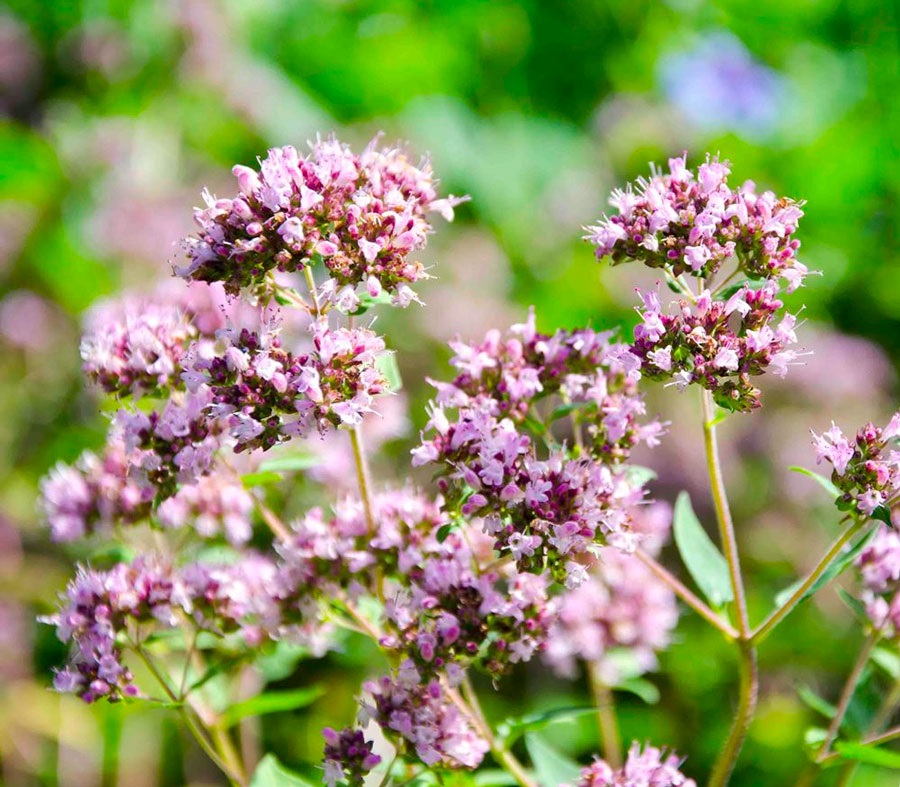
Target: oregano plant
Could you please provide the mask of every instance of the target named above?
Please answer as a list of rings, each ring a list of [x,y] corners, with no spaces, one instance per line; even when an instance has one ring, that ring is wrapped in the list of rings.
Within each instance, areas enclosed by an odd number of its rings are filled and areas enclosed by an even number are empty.
[[[322,697],[320,688],[268,689],[265,676],[280,653],[322,657],[348,636],[369,639],[381,659],[358,692],[358,713],[341,729],[323,729],[320,778],[330,785],[518,784],[522,787],[666,787],[729,784],[761,692],[758,651],[794,608],[848,568],[858,567],[860,591],[846,596],[869,636],[840,696],[833,702],[805,692],[827,723],[809,734],[810,784],[821,768],[840,764],[845,785],[858,761],[897,765],[898,756],[882,746],[900,735],[887,725],[900,698],[895,690],[860,734],[846,736],[844,721],[863,672],[872,663],[900,678],[900,539],[893,528],[900,489],[900,412],[884,428],[868,424],[850,439],[836,425],[811,435],[822,476],[800,467],[833,497],[842,533],[809,573],[780,595],[766,618],[752,621],[718,448],[717,424],[761,408],[766,373],[784,377],[802,358],[797,299],[808,268],[798,260],[801,203],[729,181],[730,165],[711,156],[693,170],[682,157],[611,196],[613,212],[586,230],[600,260],[648,265],[660,275],[658,286],[639,293],[639,323],[630,342],[618,331],[576,327],[541,333],[533,309],[516,324],[452,342],[451,372],[436,382],[426,424],[409,462],[431,474],[430,486],[371,475],[366,430],[400,385],[389,339],[376,331],[376,310],[422,304],[414,286],[429,274],[414,256],[427,242],[435,213],[450,221],[463,198],[440,195],[430,165],[375,140],[360,154],[329,137],[302,154],[290,146],[272,149],[256,168],[235,166],[235,194],[221,199],[206,192],[174,272],[183,282],[95,306],[81,345],[85,374],[113,411],[105,447],[52,470],[42,484],[41,509],[55,541],[83,541],[82,554],[104,557],[81,563],[49,622],[70,650],[54,686],[89,702],[151,703],[172,709],[231,785],[309,784],[268,753],[252,759],[234,732],[245,718],[304,707]],[[622,741],[613,698],[624,690],[654,702],[660,690],[645,677],[674,636],[681,605],[699,615],[735,648],[741,672],[733,719],[711,773],[700,774],[662,741]],[[710,538],[685,491],[673,504],[651,500],[646,485],[658,472],[631,463],[632,449],[666,440],[667,425],[648,413],[642,391],[658,382],[674,396],[694,393],[719,538]],[[538,659],[562,680],[585,672],[595,703],[500,719],[487,716],[470,676],[477,671],[498,686],[517,664]],[[336,439],[347,445],[358,492],[339,498],[320,488],[314,502],[285,493],[328,454],[321,446]],[[597,757],[585,767],[560,753],[540,733],[550,723],[595,714],[600,735]],[[659,558],[671,536],[696,592]],[[228,691],[247,670],[258,675],[254,697]],[[279,676],[301,667],[288,656]]]

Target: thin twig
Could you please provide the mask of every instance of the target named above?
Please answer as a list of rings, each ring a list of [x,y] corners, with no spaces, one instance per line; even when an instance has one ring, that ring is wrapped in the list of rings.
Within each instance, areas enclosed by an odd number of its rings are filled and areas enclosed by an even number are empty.
[[[640,548],[635,551],[635,556],[649,568],[655,575],[669,586],[678,597],[708,622],[730,639],[737,639],[738,633],[729,622],[723,619],[649,554]]]
[[[605,760],[614,769],[618,769],[623,764],[622,753],[622,742],[616,715],[613,692],[601,678],[598,662],[587,662],[587,668],[589,681],[596,709],[597,720],[600,737],[600,749]]]
[[[846,681],[834,715],[827,731],[825,739],[816,756],[816,761],[820,762],[831,753],[831,749],[855,692],[859,680],[873,650],[880,638],[880,630],[876,630],[867,638],[851,671]]]
[[[728,566],[734,598],[737,620],[740,680],[738,706],[728,737],[714,765],[708,787],[725,787],[740,753],[756,708],[759,688],[758,662],[755,646],[750,637],[750,626],[736,537],[724,482],[714,420],[714,404],[710,393],[704,389],[701,393],[702,403],[704,440],[707,466],[721,542]]]
[[[866,520],[858,520],[851,527],[847,528],[832,545],[823,557],[802,583],[785,603],[771,612],[769,616],[751,633],[751,640],[758,645],[797,605],[807,592],[824,573],[841,552],[843,548],[864,525]]]

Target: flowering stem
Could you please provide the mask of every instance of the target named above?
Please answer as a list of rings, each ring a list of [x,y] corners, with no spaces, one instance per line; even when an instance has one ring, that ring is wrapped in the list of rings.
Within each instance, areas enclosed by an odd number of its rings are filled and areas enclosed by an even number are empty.
[[[460,711],[466,716],[488,742],[492,755],[516,781],[520,787],[541,787],[529,774],[521,762],[496,738],[481,709],[473,688],[467,675],[461,685],[468,698],[468,702],[455,690],[448,687],[447,694]]]
[[[772,612],[751,634],[751,640],[757,644],[769,634],[797,605],[809,590],[828,568],[844,547],[865,524],[865,520],[857,520],[852,526],[846,529],[812,571],[786,602]]]
[[[746,599],[741,572],[736,538],[724,483],[714,421],[714,404],[710,392],[702,390],[704,441],[707,465],[720,537],[729,570],[735,605],[738,636],[736,642],[739,648],[739,673],[740,679],[738,708],[728,737],[715,763],[709,783],[710,787],[724,787],[727,783],[741,749],[756,708],[759,686],[758,663],[755,646],[751,638]]]
[[[362,502],[367,526],[370,534],[375,535],[376,531],[376,526],[370,494],[371,484],[369,471],[364,449],[361,430],[359,426],[355,426],[350,432],[351,441]]]
[[[311,268],[308,264],[304,266],[304,272],[306,283],[308,287],[313,304],[313,310],[316,317],[318,318],[322,316],[322,310],[317,291]]]
[[[734,598],[738,630],[741,638],[748,639],[750,631],[745,594],[741,574],[737,543],[723,478],[716,434],[716,427],[713,422],[715,409],[710,392],[702,390],[704,440],[707,466],[722,546],[728,566]]]
[[[607,684],[602,679],[597,662],[589,662],[587,666],[588,676],[596,710],[598,727],[600,734],[600,748],[604,758],[613,769],[619,769],[622,765],[622,743],[615,708],[613,692]]]
[[[876,630],[868,638],[863,646],[850,674],[847,679],[838,703],[835,714],[827,731],[825,739],[816,757],[816,762],[821,762],[830,753],[831,747],[837,737],[840,727],[854,694],[863,670],[867,664],[872,651],[880,638],[880,630]]]
[[[727,783],[744,741],[757,703],[759,682],[757,656],[755,648],[745,640],[739,640],[740,653],[739,668],[740,679],[738,708],[727,740],[715,763],[709,783],[709,787],[724,787]]]
[[[256,500],[257,507],[264,521],[278,539],[283,542],[288,543],[290,540],[290,533],[288,529],[278,516],[273,512],[260,500]]]
[[[229,764],[212,743],[209,739],[201,724],[195,717],[194,711],[179,698],[171,688],[168,681],[162,674],[148,654],[140,645],[134,644],[133,649],[159,684],[169,699],[178,706],[178,711],[192,735],[203,750],[214,764],[227,776],[230,782],[241,787],[246,787],[247,780],[240,767],[235,763]]]
[[[728,622],[724,620],[665,568],[650,555],[640,548],[635,551],[635,556],[640,560],[680,598],[697,613],[731,640],[737,639],[738,633]]]

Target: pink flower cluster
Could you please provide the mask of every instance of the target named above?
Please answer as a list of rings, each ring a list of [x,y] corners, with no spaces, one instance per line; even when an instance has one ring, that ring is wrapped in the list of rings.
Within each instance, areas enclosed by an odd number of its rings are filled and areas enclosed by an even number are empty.
[[[894,529],[880,525],[878,530],[857,558],[856,565],[860,572],[863,586],[862,599],[865,605],[867,614],[872,624],[884,637],[893,638],[900,636],[900,536]]]
[[[897,524],[891,518],[900,494],[900,451],[895,446],[900,433],[900,411],[892,417],[886,428],[882,429],[870,423],[859,430],[854,441],[850,441],[836,425],[821,434],[812,433],[817,455],[817,463],[827,460],[833,467],[831,480],[842,494],[835,502],[840,510],[859,512],[864,516],[882,520],[888,524]]]
[[[219,355],[201,348],[187,364],[185,378],[191,391],[210,391],[211,397],[210,412],[226,424],[237,443],[235,451],[257,448],[268,449],[278,443],[318,428],[322,432],[342,424],[352,426],[361,422],[363,414],[372,411],[373,398],[387,390],[387,384],[376,363],[386,350],[382,338],[367,329],[331,329],[323,322],[313,324],[313,351],[297,355],[283,348],[276,329],[271,328],[258,331],[225,329],[217,333],[225,348]]]
[[[189,524],[201,538],[213,538],[222,533],[232,545],[241,545],[249,541],[252,535],[252,517],[255,501],[239,480],[223,469],[219,472],[201,477],[195,483],[182,485],[175,494],[162,502],[155,513],[161,525],[168,528],[182,528]]]
[[[716,403],[725,409],[744,412],[760,407],[760,392],[750,379],[770,371],[780,377],[785,376],[788,366],[796,362],[800,353],[787,347],[797,342],[795,315],[785,314],[775,323],[783,304],[777,297],[777,287],[774,281],[769,281],[756,290],[744,285],[725,300],[715,300],[706,289],[693,301],[679,300],[669,312],[664,312],[658,294],[651,292],[643,294],[642,322],[636,326],[632,351],[640,359],[643,374],[650,379],[669,381],[681,390],[691,384],[697,384],[713,392]]]
[[[237,562],[223,565],[192,563],[176,567],[152,557],[139,558],[133,564],[119,563],[106,573],[81,569],[66,591],[60,611],[45,621],[56,625],[59,639],[74,645],[68,666],[58,672],[54,685],[59,691],[74,693],[89,702],[102,697],[113,701],[138,693],[125,662],[125,650],[142,644],[133,638],[139,630],[146,634],[173,627],[190,618],[200,629],[221,635],[236,632],[252,647],[265,639],[289,634],[295,640],[318,648],[317,638],[322,636],[316,621],[310,621],[296,603],[289,572],[267,557],[246,552]]]
[[[411,748],[422,762],[429,766],[438,765],[445,768],[477,768],[489,748],[488,742],[479,734],[451,701],[445,690],[436,679],[423,685],[414,667],[407,664],[401,666],[395,675],[383,677],[364,685],[372,700],[363,703],[360,720],[365,727],[370,720],[376,722],[388,737],[402,749]]]
[[[698,168],[696,175],[686,167],[685,156],[669,160],[669,174],[654,171],[650,180],[639,179],[637,192],[630,186],[614,192],[610,200],[617,213],[595,226],[587,228],[599,259],[609,255],[613,264],[635,259],[653,268],[668,268],[676,277],[685,273],[704,279],[712,278],[727,260],[735,257],[741,270],[751,278],[785,278],[791,291],[800,285],[808,269],[795,256],[801,242],[792,237],[803,212],[798,203],[786,198],[778,198],[769,190],[758,195],[751,180],[738,189],[730,188],[726,180],[731,171],[729,162],[710,158]]]
[[[376,534],[369,531],[362,505],[358,500],[344,500],[328,520],[318,508],[293,525],[291,542],[280,548],[288,564],[294,567],[296,582],[315,594],[325,596],[375,594],[379,582],[384,582],[385,606],[381,644],[412,664],[424,680],[446,673],[454,681],[469,664],[476,661],[497,678],[515,663],[528,660],[543,647],[554,613],[544,578],[530,574],[511,576],[481,568],[469,545],[473,539],[458,531],[439,538],[447,521],[437,502],[408,489],[384,492],[373,499],[373,515],[378,524]]]
[[[211,402],[209,391],[203,390],[185,396],[179,401],[171,398],[162,411],[149,412],[120,410],[116,417],[114,428],[121,432],[130,464],[129,473],[140,481],[155,488],[160,500],[175,494],[178,484],[190,483],[208,472],[223,438],[221,425],[208,417],[208,408]]]
[[[446,498],[446,509],[456,518],[484,517],[484,530],[494,538],[497,550],[512,554],[519,570],[540,573],[547,567],[554,579],[575,586],[586,576],[581,561],[601,542],[630,550],[638,540],[630,530],[628,509],[643,498],[643,489],[631,481],[622,463],[639,440],[654,446],[664,428],[656,420],[642,425],[638,420],[646,411],[636,389],[638,359],[625,347],[610,341],[610,336],[586,330],[544,336],[535,330],[533,312],[526,324],[513,326],[505,336],[494,330],[478,344],[452,343],[457,354],[451,363],[461,372],[452,383],[435,383],[438,392],[421,446],[413,451],[413,465],[437,463],[445,467],[440,487]],[[557,442],[552,431],[562,417],[575,413],[578,435],[572,448]],[[545,416],[537,405],[555,396],[558,406],[543,408],[552,414]],[[581,424],[585,424],[586,440],[580,437]],[[546,458],[539,458],[542,446],[547,446]],[[451,419],[444,408],[456,410]]]
[[[351,787],[362,787],[366,774],[381,762],[381,757],[372,752],[373,743],[366,740],[362,731],[347,727],[339,732],[327,727],[322,731],[326,742],[324,753],[324,781],[331,787],[335,787],[339,781],[344,781]]]
[[[78,540],[96,532],[108,534],[119,524],[133,524],[149,516],[155,493],[154,489],[129,475],[129,456],[120,436],[109,440],[101,456],[87,450],[73,466],[59,462],[41,482],[39,506],[50,529],[53,540],[63,542]]]
[[[671,286],[681,296],[665,311],[656,292],[643,293],[642,321],[635,330],[634,354],[640,358],[642,373],[651,379],[666,380],[680,389],[695,383],[711,391],[718,405],[728,410],[747,412],[760,406],[760,392],[750,379],[769,371],[782,377],[800,355],[788,346],[796,342],[794,315],[787,314],[775,325],[784,304],[777,298],[784,280],[788,294],[801,285],[808,270],[795,256],[800,244],[793,236],[802,213],[799,204],[768,192],[757,194],[751,181],[735,191],[726,184],[731,166],[712,157],[692,173],[682,157],[669,160],[669,174],[654,173],[650,180],[638,180],[638,189],[616,190],[610,200],[619,212],[587,230],[600,258],[610,256],[614,265],[632,259],[663,270]],[[735,268],[716,284],[725,263],[734,260]],[[683,277],[686,273],[700,281],[695,293]],[[737,283],[725,287],[736,275]]]
[[[119,309],[116,305],[95,311],[81,342],[81,353],[85,375],[109,393],[131,395],[146,393],[154,394],[171,387],[181,387],[181,365],[188,343],[197,333],[187,316],[177,305],[165,305],[149,301],[128,301]]]
[[[585,583],[561,596],[558,602],[558,616],[548,636],[544,658],[560,675],[575,677],[578,660],[594,662],[605,685],[613,686],[630,677],[657,668],[656,653],[669,645],[678,617],[676,599],[670,588],[636,557],[614,549],[603,548]],[[648,512],[638,511],[634,517],[636,529],[645,521],[657,537],[644,542],[645,549],[653,554],[661,548],[663,539],[658,537],[661,531],[668,533],[671,523],[671,508],[657,503]],[[627,660],[627,674],[623,673],[622,656]]]
[[[642,749],[639,743],[633,743],[629,750],[626,762],[620,769],[614,769],[604,761],[598,759],[590,766],[582,771],[581,778],[575,787],[696,787],[696,782],[688,778],[679,770],[681,762],[677,756],[648,745]]]
[[[239,193],[231,199],[217,199],[204,191],[205,207],[194,212],[201,232],[183,242],[190,262],[177,272],[186,279],[223,282],[229,292],[236,294],[242,289],[267,290],[266,276],[269,271],[298,271],[320,259],[338,287],[351,287],[364,283],[373,297],[383,291],[391,293],[397,302],[408,303],[413,296],[409,286],[425,276],[422,264],[408,260],[410,253],[424,246],[431,227],[425,215],[434,210],[452,220],[456,198],[438,199],[431,169],[427,162],[416,168],[401,149],[377,150],[375,139],[359,157],[333,137],[313,144],[309,156],[303,157],[291,146],[271,149],[256,171],[243,165],[234,167]]]

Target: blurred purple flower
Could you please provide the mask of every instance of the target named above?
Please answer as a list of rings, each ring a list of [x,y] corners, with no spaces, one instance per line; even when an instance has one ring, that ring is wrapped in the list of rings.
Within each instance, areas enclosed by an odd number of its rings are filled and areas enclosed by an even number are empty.
[[[668,99],[698,127],[713,131],[729,130],[749,138],[765,137],[777,129],[784,105],[788,97],[788,87],[780,74],[757,61],[740,40],[729,32],[719,31],[706,35],[690,49],[664,55],[657,63],[657,79]]]

